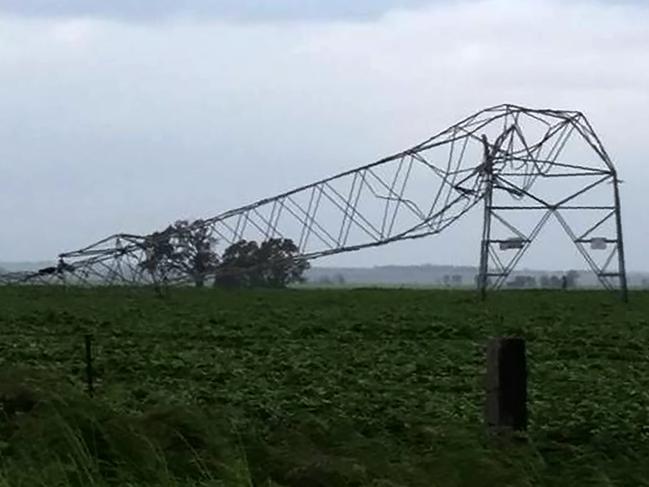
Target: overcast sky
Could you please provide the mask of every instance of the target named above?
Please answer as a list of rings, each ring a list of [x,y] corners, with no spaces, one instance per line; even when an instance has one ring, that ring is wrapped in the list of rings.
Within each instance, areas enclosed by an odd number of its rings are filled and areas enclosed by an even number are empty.
[[[197,19],[220,19],[249,21],[305,20],[369,18],[375,18],[392,9],[409,7],[424,6],[433,2],[425,0],[404,0],[397,2],[390,0],[362,0],[358,1],[340,0],[195,0],[158,0],[154,1],[132,0],[112,0],[108,2],[81,0],[0,0],[0,7],[7,13],[37,17],[68,17],[105,18],[136,22],[175,18],[182,16]]]
[[[115,232],[147,233],[181,217],[203,218],[406,148],[485,106],[507,102],[536,106],[584,110],[614,159],[625,182],[622,192],[629,267],[649,271],[646,247],[649,237],[649,155],[645,145],[649,130],[649,5],[645,2],[487,0],[483,1],[295,0],[126,0],[94,1],[0,0],[0,215],[3,229],[0,241],[0,261],[49,259],[62,251],[73,250]],[[477,263],[478,233],[469,219],[448,237],[337,258],[331,264]],[[533,267],[584,266],[570,252],[560,261],[546,245],[525,263]]]

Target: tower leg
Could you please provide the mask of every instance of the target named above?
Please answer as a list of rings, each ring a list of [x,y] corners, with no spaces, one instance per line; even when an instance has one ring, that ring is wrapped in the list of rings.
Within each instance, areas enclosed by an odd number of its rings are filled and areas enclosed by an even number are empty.
[[[619,181],[616,173],[614,179],[614,188],[615,210],[618,253],[618,268],[620,285],[621,297],[624,302],[628,302],[628,284],[626,270],[626,266],[622,226],[621,215],[621,206],[619,188]]]
[[[485,301],[489,282],[489,256],[491,233],[491,222],[493,195],[493,161],[490,152],[486,136],[482,136],[482,140],[484,145],[484,163],[483,167],[486,187],[485,190],[483,224],[478,282],[481,299]]]
[[[486,296],[489,283],[489,278],[488,274],[489,270],[489,254],[491,225],[491,198],[487,195],[485,197],[484,206],[483,229],[482,234],[480,260],[479,275],[478,283],[481,297],[484,300]]]

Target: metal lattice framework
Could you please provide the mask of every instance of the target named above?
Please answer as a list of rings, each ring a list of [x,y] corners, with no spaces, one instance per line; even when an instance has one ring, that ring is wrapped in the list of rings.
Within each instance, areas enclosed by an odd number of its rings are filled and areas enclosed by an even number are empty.
[[[408,150],[320,181],[195,222],[216,238],[219,252],[242,239],[259,241],[271,238],[291,238],[299,247],[299,259],[310,259],[439,234],[476,206],[481,206],[484,216],[478,284],[482,292],[502,287],[518,263],[549,220],[555,217],[604,287],[621,290],[625,297],[627,288],[622,235],[618,176],[613,163],[585,116],[577,111],[540,110],[511,105],[500,105],[480,111]],[[28,275],[4,276],[5,282],[60,282],[94,284],[149,284],[155,279],[141,266],[146,257],[148,235],[116,234],[79,250],[61,254],[59,265]],[[189,276],[179,273],[171,277],[174,282],[189,282]]]

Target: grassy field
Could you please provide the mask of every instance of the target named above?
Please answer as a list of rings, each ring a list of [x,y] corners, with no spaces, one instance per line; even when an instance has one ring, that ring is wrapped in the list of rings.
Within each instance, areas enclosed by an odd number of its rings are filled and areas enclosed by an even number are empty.
[[[161,299],[148,289],[0,288],[0,403],[4,412],[0,427],[0,485],[334,486],[649,485],[649,294],[635,293],[627,306],[609,294],[593,292],[509,292],[493,295],[483,304],[472,292],[432,290],[302,290],[235,292],[177,288]],[[530,427],[527,439],[487,439],[482,423],[485,341],[497,335],[517,335],[527,338],[530,373]],[[96,395],[91,399],[84,392],[84,334],[92,334]]]

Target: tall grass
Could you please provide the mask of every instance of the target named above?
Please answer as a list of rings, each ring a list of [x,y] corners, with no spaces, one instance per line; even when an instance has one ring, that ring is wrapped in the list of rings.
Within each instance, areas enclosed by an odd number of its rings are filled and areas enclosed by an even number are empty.
[[[546,453],[529,438],[522,441],[511,438],[487,439],[478,429],[468,430],[460,425],[414,425],[397,440],[388,433],[364,434],[351,422],[341,418],[320,418],[304,415],[273,424],[235,421],[214,410],[211,414],[186,408],[156,408],[140,415],[131,415],[113,410],[98,400],[90,400],[73,388],[59,385],[52,376],[14,374],[0,378],[0,403],[4,411],[0,423],[0,486],[31,487],[185,486],[198,487],[321,487],[468,486],[495,485],[535,486],[614,485],[648,485],[645,468],[639,468],[639,459],[623,455],[616,459],[606,458],[579,448],[569,453],[564,451],[562,461]]]
[[[230,442],[230,433],[226,421],[209,420],[199,412],[188,409],[159,407],[141,415],[129,415],[112,410],[100,401],[90,400],[74,389],[63,385],[52,376],[41,373],[27,374],[23,371],[13,371],[0,377],[0,404],[2,408],[0,423],[0,485],[23,486],[71,486],[146,485],[177,486],[181,485],[210,486],[224,485],[251,486],[249,471],[240,450]]]

